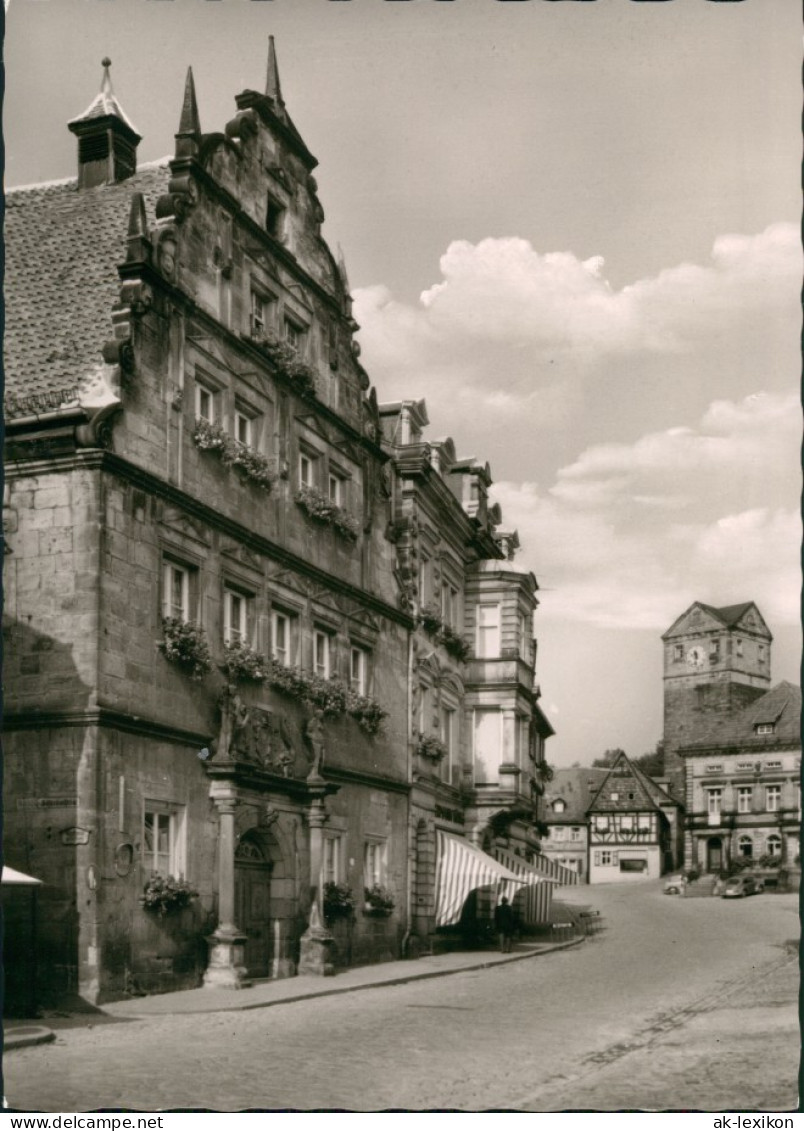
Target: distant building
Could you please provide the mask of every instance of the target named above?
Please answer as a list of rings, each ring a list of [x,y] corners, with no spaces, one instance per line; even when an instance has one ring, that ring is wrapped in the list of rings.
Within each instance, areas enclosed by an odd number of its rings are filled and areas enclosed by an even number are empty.
[[[789,867],[798,865],[800,829],[801,690],[785,681],[771,689],[771,633],[753,601],[720,609],[696,602],[665,632],[665,714],[666,770],[677,780],[683,772],[686,813],[684,864],[709,872],[718,872],[736,859],[776,858]]]
[[[589,883],[633,881],[655,879],[674,866],[673,846],[677,842],[681,805],[630,761],[624,753],[620,753],[600,786],[587,811],[589,824]]]
[[[609,771],[604,768],[571,767],[557,769],[552,780],[547,787],[544,796],[543,820],[548,829],[548,834],[542,842],[542,854],[550,860],[575,872],[581,882],[589,882],[589,825],[588,810]]]

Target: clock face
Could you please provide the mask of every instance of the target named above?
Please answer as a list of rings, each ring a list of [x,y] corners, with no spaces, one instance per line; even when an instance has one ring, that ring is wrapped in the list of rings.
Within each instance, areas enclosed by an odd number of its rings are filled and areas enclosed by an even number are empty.
[[[692,647],[687,651],[686,656],[687,661],[692,667],[699,668],[703,667],[704,661],[704,651],[702,647],[696,645]]]

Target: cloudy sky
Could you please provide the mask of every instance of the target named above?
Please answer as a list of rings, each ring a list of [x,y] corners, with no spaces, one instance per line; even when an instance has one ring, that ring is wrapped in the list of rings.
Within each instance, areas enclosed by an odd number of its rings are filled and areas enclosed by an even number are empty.
[[[346,256],[365,362],[381,399],[426,396],[433,437],[452,435],[461,453],[490,460],[506,525],[520,529],[522,562],[534,570],[542,588],[538,624],[543,704],[558,732],[548,756],[558,764],[590,759],[614,744],[635,755],[652,747],[661,734],[661,633],[695,598],[717,605],[755,599],[774,633],[774,679],[799,679],[799,309],[800,19],[796,5],[776,0],[558,3],[541,0],[165,0],[10,0],[6,35],[6,184],[15,185],[73,175],[76,153],[64,122],[82,111],[98,90],[103,54],[111,55],[115,93],[142,133],[141,161],[171,153],[187,64],[194,68],[203,129],[222,129],[240,89],[262,87],[268,34],[276,36],[284,95],[294,120],[317,158],[326,237]]]

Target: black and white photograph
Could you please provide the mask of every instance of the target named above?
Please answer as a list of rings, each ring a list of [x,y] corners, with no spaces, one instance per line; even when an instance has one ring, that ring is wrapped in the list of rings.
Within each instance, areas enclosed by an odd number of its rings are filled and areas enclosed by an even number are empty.
[[[794,0],[6,0],[4,41],[3,944],[3,1104],[16,1113],[390,1112],[775,1113],[789,1129],[798,1108],[801,773],[801,12]]]

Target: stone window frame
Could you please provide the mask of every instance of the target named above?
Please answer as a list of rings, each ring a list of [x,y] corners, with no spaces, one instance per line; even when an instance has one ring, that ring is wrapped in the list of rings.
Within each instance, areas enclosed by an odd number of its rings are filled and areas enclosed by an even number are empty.
[[[485,601],[481,600],[477,601],[476,610],[475,640],[476,658],[481,659],[499,659],[502,651],[502,603],[499,599],[495,601]],[[496,610],[496,623],[482,624],[483,610]],[[487,630],[485,636],[483,630]]]
[[[722,811],[723,797],[723,787],[705,787],[707,813],[712,815],[717,814],[719,815]]]
[[[194,415],[196,419],[204,420],[213,425],[222,425],[225,415],[222,409],[223,386],[212,378],[204,371],[196,370],[193,376],[194,388]],[[208,398],[206,404],[204,398]],[[207,407],[209,411],[205,411]]]
[[[314,620],[312,632],[312,646],[311,669],[314,674],[324,679],[329,679],[336,672],[336,632],[330,627]],[[319,652],[318,645],[321,640],[325,643],[323,665],[319,661]]]
[[[168,577],[168,570],[181,570],[185,575],[187,580],[185,598],[179,619],[186,623],[202,624],[201,575],[201,561],[181,548],[162,541],[159,547],[160,555],[159,596],[159,625],[165,619],[176,617],[175,607],[168,603],[168,588],[173,582]]]
[[[388,874],[388,837],[371,834],[366,834],[364,838],[363,853],[363,882],[365,888],[370,888],[376,885],[386,887]]]
[[[737,813],[743,814],[751,812],[751,807],[753,799],[753,788],[750,786],[739,786],[737,789]]]
[[[460,784],[460,761],[459,757],[460,745],[460,703],[458,697],[441,689],[439,708],[439,736],[447,751],[438,768],[441,780],[450,785]],[[445,716],[450,718],[449,734],[445,725]]]
[[[271,601],[270,618],[270,656],[279,663],[289,667],[296,667],[299,661],[301,616],[300,611],[281,601]],[[285,623],[286,643],[282,650],[284,657],[280,655],[277,645],[278,630],[280,623]]]
[[[175,878],[184,878],[186,871],[186,850],[187,808],[185,804],[169,800],[144,797],[142,810],[141,863],[145,871]],[[163,824],[167,824],[168,838],[167,867],[164,871],[159,867],[160,857],[158,850],[158,841],[159,827]],[[149,817],[154,818],[157,832],[157,839],[151,850],[151,864],[156,865],[150,867],[146,846],[147,832]]]
[[[340,883],[344,882],[346,871],[345,847],[346,839],[343,831],[326,829],[322,835],[320,884],[322,888],[328,883]]]
[[[782,791],[782,786],[779,784],[769,784],[765,786],[765,812],[777,812],[781,809]]]
[[[222,576],[222,593],[221,597],[222,615],[222,638],[224,644],[240,643],[251,647],[255,647],[256,623],[256,593],[237,579],[231,579],[227,573]],[[232,601],[233,597],[242,602],[240,619],[242,626],[232,633]]]
[[[323,463],[323,453],[301,436],[298,441],[297,472],[297,484],[300,489],[308,488],[319,492]],[[305,462],[309,468],[309,478],[304,477]]]
[[[366,696],[370,694],[373,675],[373,649],[361,639],[356,639],[350,636],[349,647],[348,682],[351,689],[360,695]],[[355,661],[359,656],[357,677],[355,673]]]
[[[265,230],[270,237],[281,243],[284,242],[286,221],[288,209],[287,204],[280,199],[277,195],[269,191],[266,195],[265,222]]]

